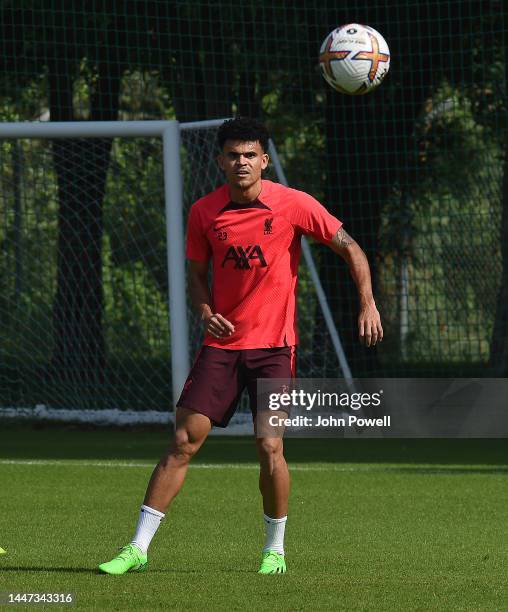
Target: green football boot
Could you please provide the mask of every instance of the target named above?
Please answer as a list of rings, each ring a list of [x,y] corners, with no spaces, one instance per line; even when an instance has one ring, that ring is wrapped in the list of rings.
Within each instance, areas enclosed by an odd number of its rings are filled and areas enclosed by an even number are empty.
[[[284,574],[286,570],[285,556],[273,551],[267,551],[262,554],[262,559],[260,568],[258,572],[260,574]]]
[[[115,575],[120,575],[130,571],[133,572],[141,572],[147,570],[147,555],[143,555],[139,548],[131,543],[122,548],[119,555],[110,561],[99,565],[99,570],[104,573]]]

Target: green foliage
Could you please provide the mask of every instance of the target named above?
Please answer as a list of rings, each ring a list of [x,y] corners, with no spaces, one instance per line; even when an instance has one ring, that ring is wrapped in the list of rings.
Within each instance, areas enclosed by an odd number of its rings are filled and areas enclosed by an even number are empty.
[[[57,212],[55,187],[51,164],[47,164],[48,143],[42,142],[21,142],[5,141],[0,144],[0,157],[2,161],[1,178],[4,198],[0,229],[0,247],[2,254],[0,260],[0,350],[4,356],[15,355],[22,359],[47,359],[51,352],[52,340],[51,329],[49,325],[56,259]]]
[[[398,338],[402,287],[399,281],[396,287],[387,284],[401,273],[401,266],[406,266],[409,277],[408,298],[409,331],[406,340],[406,359],[430,359],[458,361],[488,359],[501,268],[499,239],[502,202],[503,151],[499,140],[488,126],[480,123],[473,113],[473,104],[467,93],[444,83],[428,102],[417,127],[419,139],[418,182],[409,193],[396,192],[386,209],[382,232],[384,264],[381,273],[385,311],[393,313],[388,319],[388,337]]]

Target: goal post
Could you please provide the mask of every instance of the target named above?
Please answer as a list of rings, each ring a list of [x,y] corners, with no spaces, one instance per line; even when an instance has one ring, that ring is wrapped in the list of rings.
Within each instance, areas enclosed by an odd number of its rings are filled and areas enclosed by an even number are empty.
[[[171,340],[173,398],[178,397],[188,373],[190,361],[189,357],[188,328],[186,312],[186,294],[184,240],[185,230],[183,219],[182,202],[183,198],[180,157],[180,130],[219,126],[223,120],[215,120],[200,122],[180,123],[174,119],[166,121],[139,121],[117,122],[113,121],[91,122],[42,122],[0,123],[0,139],[112,138],[161,137],[163,144],[164,187],[165,192],[169,301]]]
[[[186,284],[186,264],[184,243],[186,215],[192,203],[222,183],[222,176],[215,162],[217,151],[216,130],[225,119],[183,123],[173,120],[162,121],[72,122],[0,123],[0,144],[10,140],[16,142],[16,152],[20,140],[26,139],[36,142],[64,139],[105,139],[124,143],[133,139],[139,139],[141,150],[134,155],[136,161],[131,162],[125,144],[120,152],[116,152],[108,170],[110,191],[125,158],[125,164],[138,164],[136,176],[141,183],[151,181],[143,177],[150,160],[157,162],[158,153],[151,151],[145,156],[142,151],[149,139],[160,140],[162,149],[159,161],[162,167],[155,176],[164,179],[151,182],[163,184],[163,191],[144,198],[150,207],[154,199],[163,202],[165,230],[161,233],[159,221],[148,220],[147,225],[155,223],[158,228],[160,243],[165,242],[165,262],[163,266],[159,255],[147,255],[146,251],[151,248],[152,236],[140,237],[136,227],[117,228],[122,237],[108,236],[109,242],[117,244],[132,229],[127,239],[128,246],[116,247],[114,259],[117,264],[124,258],[152,265],[151,276],[157,276],[158,286],[167,285],[166,323],[169,329],[167,335],[153,330],[151,344],[158,335],[169,336],[170,351],[168,356],[171,363],[171,399],[167,396],[173,408],[187,377],[191,360],[202,340],[202,326],[190,307]],[[4,210],[4,219],[16,218],[4,227],[2,238],[17,259],[23,250],[19,243],[9,246],[7,238],[19,235],[22,220],[19,203],[21,190],[25,193],[24,214],[27,219],[38,209],[30,200],[36,198],[38,176],[45,176],[52,185],[48,192],[53,200],[53,225],[56,225],[57,178],[52,175],[50,156],[46,148],[37,162],[42,167],[29,171],[25,170],[25,178],[20,178],[24,168],[8,168],[17,157],[12,153],[2,156],[0,170],[2,182],[6,184],[0,196],[0,204]],[[309,245],[304,238],[302,247],[306,268],[302,273],[305,287],[300,312],[305,319],[303,327],[307,337],[303,353],[304,375],[319,376],[312,364],[312,351],[309,339],[328,335],[333,347],[337,373],[350,380],[351,373],[320,282]],[[117,402],[122,384],[118,393],[107,380],[102,386],[104,394],[98,391],[91,405],[104,411],[121,404],[120,412],[128,411],[130,406],[145,413],[139,422],[149,422],[148,412],[154,413],[154,422],[160,422],[164,404],[162,398],[152,404],[147,396],[155,394],[157,383],[145,388],[139,383],[134,399]],[[64,412],[61,408],[71,408],[68,412],[78,414],[87,404],[74,380],[70,380],[57,402],[60,416]],[[0,409],[8,407],[15,409],[24,406],[51,403],[46,397],[27,392],[26,399],[19,397],[0,405]],[[270,178],[288,185],[274,143],[270,142],[270,155],[273,162]],[[315,310],[320,307],[327,327],[316,334],[311,325]],[[49,314],[49,305],[54,296],[54,280],[50,289],[33,291],[38,294],[44,294],[43,301]],[[149,298],[150,289],[143,288],[143,299],[136,303],[135,311],[143,311],[144,304]],[[114,375],[115,381],[130,377],[129,368],[125,366],[122,372]],[[36,228],[33,235],[28,233],[24,244],[37,245]],[[137,200],[137,184],[131,182],[131,199]],[[52,324],[48,313],[42,325],[46,332]],[[240,422],[248,420],[244,402],[240,414]],[[56,252],[55,229],[50,240],[52,252]],[[107,272],[107,283],[114,282],[115,270]],[[77,176],[81,191],[87,190],[86,181]],[[117,200],[123,200],[123,183],[118,188]],[[133,280],[135,293],[145,281]],[[140,377],[151,368],[148,364],[140,368]],[[15,215],[11,214],[11,201],[17,200]],[[127,326],[133,313],[129,310],[124,316]],[[161,268],[165,268],[166,281],[160,279]],[[83,164],[93,163],[83,154]],[[159,317],[161,308],[151,305]],[[122,305],[116,301],[113,307],[122,310]],[[12,305],[4,301],[4,307],[8,310]],[[47,220],[41,218],[41,225],[47,225]],[[32,304],[33,298],[29,295],[27,301]],[[139,274],[139,265],[133,273]],[[33,357],[27,350],[27,359]],[[23,181],[29,183],[24,190]],[[140,322],[140,329],[147,322]],[[125,348],[122,353],[128,353],[129,349]],[[10,226],[17,224],[15,231]],[[140,198],[143,190],[140,184]],[[20,353],[21,362],[25,357]],[[141,214],[149,214],[144,209]],[[55,276],[53,271],[47,275]]]

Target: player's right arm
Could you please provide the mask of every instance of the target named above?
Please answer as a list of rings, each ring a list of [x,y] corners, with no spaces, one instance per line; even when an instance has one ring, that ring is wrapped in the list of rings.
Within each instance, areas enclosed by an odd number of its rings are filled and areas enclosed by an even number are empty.
[[[209,261],[201,261],[189,260],[189,286],[192,302],[205,325],[205,332],[217,338],[221,338],[231,335],[235,329],[232,323],[227,320],[219,313],[213,313],[212,302],[208,280],[208,275]]]

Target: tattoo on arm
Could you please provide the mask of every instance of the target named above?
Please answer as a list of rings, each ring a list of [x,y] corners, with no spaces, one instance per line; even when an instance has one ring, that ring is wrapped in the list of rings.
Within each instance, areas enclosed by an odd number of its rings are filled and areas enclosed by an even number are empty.
[[[332,240],[333,245],[341,249],[347,247],[355,242],[353,238],[342,228],[340,228],[335,235]]]

